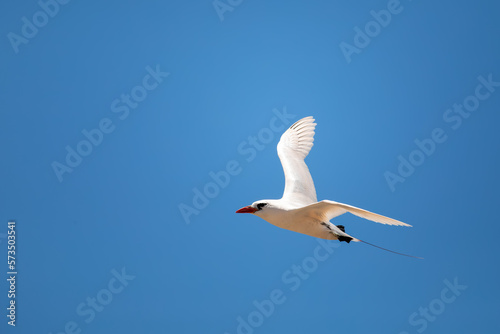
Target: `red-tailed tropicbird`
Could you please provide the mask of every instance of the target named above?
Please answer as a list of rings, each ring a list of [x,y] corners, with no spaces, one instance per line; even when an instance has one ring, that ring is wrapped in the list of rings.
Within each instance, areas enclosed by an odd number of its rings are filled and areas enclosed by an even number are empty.
[[[282,198],[278,200],[260,200],[253,203],[236,211],[236,213],[251,213],[278,227],[323,239],[344,241],[348,243],[352,241],[361,242],[395,253],[412,257],[416,256],[399,253],[371,244],[345,233],[344,226],[331,224],[330,220],[347,212],[366,219],[383,224],[401,226],[412,226],[405,223],[349,205],[329,200],[317,201],[316,193],[313,181],[308,168],[304,161],[313,145],[316,124],[314,117],[310,116],[302,119],[293,124],[281,137],[277,147],[278,155],[282,164],[285,176],[285,188]]]

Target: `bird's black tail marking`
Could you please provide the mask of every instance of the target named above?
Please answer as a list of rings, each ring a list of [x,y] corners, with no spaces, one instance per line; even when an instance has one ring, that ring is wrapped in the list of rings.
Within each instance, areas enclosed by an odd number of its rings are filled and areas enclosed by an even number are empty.
[[[341,243],[343,241],[349,243],[350,243],[351,239],[352,240],[354,239],[351,237],[338,235],[339,234],[333,233],[336,235],[337,235],[338,239]],[[336,225],[336,227],[340,230],[345,233],[345,227],[342,225]]]
[[[419,257],[402,253],[397,252],[381,247],[367,242],[362,240],[358,239],[359,241],[369,245],[386,251],[400,255],[401,255],[405,256],[420,259],[424,259],[421,257]]]
[[[350,241],[354,238],[349,237],[341,236],[339,234],[338,239],[341,243],[343,241],[349,243],[350,243]]]

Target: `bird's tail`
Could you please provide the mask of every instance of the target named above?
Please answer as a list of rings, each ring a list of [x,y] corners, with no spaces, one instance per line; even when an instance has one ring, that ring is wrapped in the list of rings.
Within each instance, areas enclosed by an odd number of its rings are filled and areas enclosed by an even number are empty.
[[[400,255],[401,255],[405,256],[420,259],[424,259],[421,257],[415,256],[402,253],[401,253],[384,248],[370,243],[356,238],[352,238],[352,241],[365,243],[366,244],[383,250]]]
[[[423,258],[394,251],[378,246],[354,237],[346,233],[345,232],[345,227],[342,225],[335,225],[331,224],[334,226],[334,232],[333,232],[337,237],[340,242],[344,241],[348,243],[351,241],[357,242],[361,242],[380,249],[396,254],[414,258],[423,259]]]

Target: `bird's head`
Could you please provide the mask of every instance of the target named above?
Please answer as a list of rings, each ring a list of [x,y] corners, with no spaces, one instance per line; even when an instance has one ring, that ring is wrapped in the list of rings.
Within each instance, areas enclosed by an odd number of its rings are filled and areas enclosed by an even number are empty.
[[[259,216],[264,213],[271,208],[272,208],[272,203],[269,202],[271,201],[265,200],[261,200],[255,202],[248,206],[246,206],[236,211],[236,213],[250,213]]]

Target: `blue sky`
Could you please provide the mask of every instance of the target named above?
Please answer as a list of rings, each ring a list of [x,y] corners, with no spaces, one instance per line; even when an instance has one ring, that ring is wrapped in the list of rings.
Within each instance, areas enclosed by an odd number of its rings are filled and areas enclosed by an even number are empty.
[[[498,333],[498,254],[499,150],[500,62],[498,5],[490,1],[348,1],[218,1],[180,1],[72,2],[41,1],[3,2],[0,6],[1,57],[0,128],[1,145],[0,248],[7,258],[7,222],[15,219],[17,231],[16,328],[7,325],[7,263],[3,262],[0,295],[2,333],[427,333]],[[317,121],[315,144],[306,161],[315,181],[318,197],[361,207],[412,224],[413,228],[389,227],[346,215],[334,220],[352,235],[381,246],[426,258],[417,260],[388,253],[362,244],[326,242],[275,227],[256,217],[233,212],[261,198],[280,198],[285,183],[275,147],[283,130],[297,120],[311,114]]]

